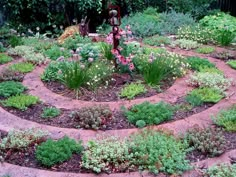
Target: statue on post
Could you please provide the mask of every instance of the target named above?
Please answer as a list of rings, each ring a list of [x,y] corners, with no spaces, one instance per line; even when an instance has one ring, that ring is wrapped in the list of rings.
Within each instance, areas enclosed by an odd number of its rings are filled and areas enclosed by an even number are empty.
[[[87,36],[88,36],[89,32],[89,20],[86,24],[87,15],[85,18],[86,19],[81,19],[81,23],[79,25],[79,31],[80,35],[84,37]]]

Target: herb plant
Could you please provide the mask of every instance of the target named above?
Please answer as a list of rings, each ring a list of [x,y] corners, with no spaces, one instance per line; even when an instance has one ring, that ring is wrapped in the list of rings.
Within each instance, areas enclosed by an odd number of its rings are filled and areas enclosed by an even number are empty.
[[[24,62],[20,62],[22,63],[18,63],[10,65],[9,68],[10,70],[23,73],[27,73],[32,71],[32,69],[33,71],[35,67],[32,63]]]
[[[154,46],[169,45],[171,41],[170,40],[168,37],[162,36],[152,36],[154,37],[146,38],[142,41],[144,42],[142,43],[153,46]]]
[[[25,88],[20,82],[8,81],[4,81],[6,82],[1,82],[0,85],[0,96],[4,97],[8,97],[19,94],[25,91],[26,90],[26,86]]]
[[[129,99],[133,99],[136,96],[140,94],[146,93],[147,91],[144,85],[140,83],[132,83],[130,84],[123,87],[125,88],[122,88],[120,95],[121,97],[125,97]]]
[[[172,42],[171,46],[174,46],[175,48],[176,45],[180,47],[182,49],[184,49],[189,50],[194,49],[200,46],[199,45],[196,41],[194,41],[186,39],[177,39],[176,41]]]
[[[200,47],[197,49],[196,50],[197,53],[207,54],[211,53],[215,51],[215,48],[213,47],[206,46],[204,47]]]
[[[206,59],[197,57],[188,57],[187,61],[189,64],[191,69],[194,70],[199,71],[204,68],[215,68],[215,65]]]
[[[0,64],[4,64],[13,60],[13,58],[3,53],[0,53]]]
[[[60,110],[54,107],[47,107],[43,108],[43,111],[41,115],[42,118],[53,118],[59,116],[61,112]]]
[[[231,60],[226,63],[231,67],[231,68],[236,69],[236,60]]]
[[[236,164],[221,164],[208,168],[210,169],[207,169],[204,175],[204,177],[232,177],[236,176]]]

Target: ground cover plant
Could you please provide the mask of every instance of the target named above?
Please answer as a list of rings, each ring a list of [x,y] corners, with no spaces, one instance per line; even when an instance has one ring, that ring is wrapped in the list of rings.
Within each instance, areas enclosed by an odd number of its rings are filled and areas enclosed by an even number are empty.
[[[215,48],[213,47],[206,46],[204,47],[200,47],[196,49],[197,54],[198,53],[207,54],[211,53],[215,51]]]
[[[144,38],[143,43],[148,45],[155,46],[169,45],[171,42],[171,41],[168,37],[162,36],[155,36],[148,38]]]
[[[13,64],[9,66],[9,69],[16,72],[27,73],[32,71],[35,67],[32,63],[24,62],[19,63]]]
[[[206,59],[197,57],[189,57],[188,56],[187,61],[189,64],[191,69],[194,70],[199,71],[204,68],[215,68],[215,65]]]
[[[190,50],[193,49],[197,49],[195,48],[199,47],[199,45],[196,41],[185,39],[177,39],[177,40],[172,42],[171,45],[173,47],[177,46],[181,48],[182,49]]]
[[[15,95],[20,94],[26,90],[26,87],[21,84],[20,82],[10,81],[4,81],[6,82],[1,82],[0,85],[0,96],[3,97],[9,97]]]
[[[144,85],[140,83],[131,83],[131,84],[124,86],[121,91],[120,96],[121,97],[125,97],[129,99],[133,99],[136,96],[140,94],[146,93],[147,90],[146,89]]]
[[[58,108],[52,107],[47,107],[43,108],[43,113],[42,111],[41,117],[44,118],[48,119],[49,117],[49,119],[52,118],[59,116],[61,112]]]
[[[211,177],[215,176],[219,177],[223,177],[227,176],[228,177],[234,177],[236,174],[236,164],[218,164],[220,165],[216,165],[211,167],[205,171],[204,175],[207,177]]]
[[[13,60],[13,58],[3,53],[0,53],[0,64],[4,64]]]
[[[231,68],[236,69],[236,61],[235,60],[231,60],[227,62],[227,63]]]

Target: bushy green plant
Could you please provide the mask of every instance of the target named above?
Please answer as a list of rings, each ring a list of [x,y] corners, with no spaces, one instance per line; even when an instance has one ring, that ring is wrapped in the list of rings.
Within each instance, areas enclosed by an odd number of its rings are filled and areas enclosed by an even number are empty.
[[[26,53],[30,53],[34,52],[34,48],[32,46],[28,46],[23,45],[19,46],[14,47],[16,48],[11,48],[6,52],[10,55],[13,55],[22,56]]]
[[[225,152],[227,148],[228,144],[228,143],[223,134],[221,130],[212,128],[201,129],[199,128],[196,128],[189,130],[186,136],[187,142],[188,142],[190,146],[204,154],[204,155],[217,156]]]
[[[32,129],[18,130],[14,129],[10,131],[9,132],[7,136],[0,141],[0,149],[19,149],[26,148],[34,143],[38,143],[44,140],[48,134],[47,132],[37,129],[30,128]]]
[[[214,47],[204,46],[205,47],[200,47],[197,49],[196,50],[197,53],[207,54],[211,53],[215,51],[215,48]]]
[[[132,159],[134,164],[138,166],[140,170],[148,170],[156,174],[162,172],[169,174],[182,174],[183,171],[191,169],[188,160],[185,160],[186,156],[186,149],[187,145],[176,139],[172,136],[165,133],[151,130],[145,130],[135,134],[131,137],[129,141],[130,151],[135,155]]]
[[[109,107],[108,106],[100,105],[96,105],[98,106],[86,107],[80,109],[80,110],[72,112],[71,117],[77,121],[78,121],[78,127],[80,128],[93,129],[97,130],[103,128],[103,129],[106,128],[106,124],[113,119],[113,114]]]
[[[101,48],[101,52],[104,58],[111,61],[114,57],[111,51],[113,46],[107,43],[103,42],[99,45],[101,45],[100,48]]]
[[[65,48],[72,50],[76,50],[78,46],[78,44],[82,43],[83,44],[90,43],[92,42],[91,38],[87,37],[82,37],[81,35],[77,34],[73,36],[66,39],[62,45]]]
[[[19,94],[21,95],[12,96],[7,99],[3,101],[2,102],[3,106],[10,107],[11,107],[22,110],[22,111],[26,110],[29,106],[36,104],[38,101],[39,103],[39,98],[34,96],[23,94]]]
[[[13,47],[19,46],[23,44],[23,42],[21,38],[21,37],[13,35],[9,37],[11,38],[8,39],[8,42],[12,48]]]
[[[2,43],[1,41],[0,44],[0,54],[2,52],[6,52],[6,49]]]
[[[97,173],[105,172],[109,173],[114,172],[124,172],[128,169],[130,168],[131,164],[130,162],[133,156],[129,151],[128,141],[122,140],[116,137],[109,137],[101,136],[96,139],[97,140],[92,140],[88,142],[87,147],[82,157],[82,167],[89,169]]]
[[[215,65],[206,59],[197,57],[188,57],[187,61],[189,64],[191,69],[194,70],[199,71],[203,68],[215,68]]]
[[[46,55],[48,57],[52,60],[56,60],[60,57],[68,58],[71,57],[71,54],[69,50],[65,48],[60,47],[56,45],[53,45],[52,47],[44,51],[44,55]]]
[[[233,105],[233,106],[227,109],[224,109],[220,111],[217,115],[213,117],[214,122],[219,126],[225,127],[224,128],[228,131],[232,131],[236,132],[236,105]]]
[[[189,93],[186,99],[189,103],[195,105],[193,104],[199,103],[200,106],[201,102],[217,103],[218,102],[223,98],[224,98],[224,96],[222,92],[216,89],[212,88],[197,88],[199,89],[195,89]]]
[[[236,60],[231,60],[226,63],[231,67],[231,68],[236,69]]]
[[[4,64],[13,60],[13,58],[3,53],[0,53],[0,64]],[[0,50],[0,52],[1,52],[1,51]]]
[[[216,35],[216,40],[219,44],[223,46],[227,46],[230,45],[235,38],[236,37],[235,32],[230,32],[232,31],[226,29],[224,30],[216,30],[216,32],[215,32],[217,36]]]
[[[199,45],[196,41],[185,39],[177,39],[176,41],[172,42],[171,46],[176,47],[174,46],[178,46],[182,49],[184,49],[189,50],[194,49],[198,47],[199,47]]]
[[[43,108],[43,111],[41,115],[42,118],[53,118],[59,116],[61,112],[60,109],[53,107],[47,107]]]
[[[81,57],[80,61],[81,60],[83,62],[90,62],[90,63],[97,60],[99,58],[100,52],[100,46],[94,43],[88,43],[86,44],[79,44],[78,47],[79,47],[78,49],[78,53]]]
[[[190,91],[190,95],[189,93],[185,98],[186,101],[193,106],[193,107],[202,105],[203,104],[203,100],[202,99],[199,95],[195,94],[192,94]]]
[[[230,164],[218,164],[220,165],[216,165],[211,167],[205,171],[204,176],[205,177],[232,177],[236,176],[236,164],[228,165]]]
[[[144,42],[142,43],[153,46],[154,46],[169,45],[171,41],[170,40],[168,37],[162,36],[152,36],[154,37],[146,38],[142,41]]]
[[[216,73],[222,75],[224,75],[224,72],[214,67],[200,67],[199,70],[200,68],[199,72],[204,73]]]
[[[174,108],[170,105],[164,102],[160,102],[155,104],[151,104],[150,102],[143,102],[143,103],[135,105],[128,109],[124,108],[124,115],[127,117],[128,121],[135,125],[136,125],[138,121],[143,120],[146,124],[147,125],[156,125],[161,123],[164,121],[170,120],[172,118],[174,110]]]
[[[51,61],[44,71],[42,75],[41,76],[41,80],[48,82],[50,81],[54,81],[61,80],[62,76],[62,67],[64,64],[65,63],[69,65],[70,65],[70,63],[65,61]]]
[[[9,66],[9,69],[13,71],[24,73],[27,73],[32,71],[32,69],[33,71],[35,67],[32,63],[24,62],[19,62],[21,63],[16,63]]]
[[[143,84],[139,83],[133,83],[129,84],[125,86],[121,89],[120,95],[121,97],[125,97],[129,99],[133,99],[136,96],[140,94],[146,93],[147,91],[147,90]]]
[[[190,85],[197,87],[205,87],[212,88],[221,92],[222,93],[231,85],[231,81],[230,80],[225,78],[224,75],[216,73],[212,73],[204,72],[205,73],[200,72],[198,73],[194,73],[196,74],[191,75],[189,81],[188,81]]]
[[[65,137],[56,141],[50,139],[45,142],[44,142],[38,146],[37,145],[36,154],[36,158],[38,162],[47,167],[51,167],[56,164],[61,163],[65,161],[70,159],[72,157],[73,153],[81,153],[81,152],[83,149],[81,142],[77,142],[74,140],[67,137]]]
[[[4,97],[8,97],[19,94],[25,91],[26,90],[26,86],[25,88],[20,82],[8,81],[4,81],[6,82],[1,82],[0,85],[0,96]]]

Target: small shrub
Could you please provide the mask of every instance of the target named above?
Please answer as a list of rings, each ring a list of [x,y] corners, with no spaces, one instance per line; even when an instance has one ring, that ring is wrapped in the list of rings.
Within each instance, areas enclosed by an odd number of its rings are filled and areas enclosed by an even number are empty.
[[[229,131],[233,131],[236,132],[236,105],[234,105],[228,109],[221,110],[215,117],[213,117],[214,122],[219,126],[221,126],[225,128],[225,130]]]
[[[21,81],[19,82],[23,81],[24,75],[23,73],[13,71],[8,68],[5,68],[1,71],[0,76],[0,81]]]
[[[111,51],[112,51],[113,46],[105,42],[102,42],[100,48],[101,48],[101,52],[104,58],[106,58],[106,59],[111,61],[112,59],[113,61],[114,56]]]
[[[154,37],[146,38],[142,41],[144,42],[142,43],[153,46],[154,46],[169,45],[171,41],[170,40],[168,37],[162,36],[152,36]]]
[[[1,53],[0,54],[0,64],[4,64],[9,62],[13,60],[13,58],[5,54]]]
[[[216,68],[212,67],[213,68],[205,67],[200,67],[199,70],[199,72],[204,73],[214,73],[222,75],[224,75],[224,72]]]
[[[173,115],[173,107],[170,105],[166,103],[162,102],[160,102],[156,104],[152,104],[148,102],[143,102],[145,103],[138,104],[133,106],[127,110],[128,109],[124,109],[124,114],[128,119],[128,121],[135,125],[137,124],[139,125],[140,121],[138,124],[137,122],[141,120],[145,122],[147,124],[145,125],[150,125],[159,124],[163,122],[164,121],[170,120]]]
[[[29,106],[36,104],[38,101],[39,103],[39,98],[34,96],[23,94],[19,94],[21,95],[13,96],[12,96],[7,99],[3,101],[2,102],[3,106],[7,107],[11,107],[22,110],[22,111],[26,110]]]
[[[226,63],[231,67],[231,68],[236,69],[236,60],[231,60]]]
[[[71,113],[72,118],[73,118],[78,121],[79,125],[78,127],[89,129],[93,129],[97,130],[101,128],[106,128],[106,124],[113,119],[113,115],[112,112],[108,106],[98,105],[99,106],[87,107],[82,108],[78,111],[75,111]]]
[[[2,43],[1,41],[0,44],[0,54],[2,52],[6,52],[6,49]]]
[[[213,53],[211,56],[218,59],[225,60],[236,59],[235,55],[232,54],[232,53],[225,51],[221,52]]]
[[[236,32],[232,32],[228,30],[224,29],[225,30],[216,30],[216,36],[217,34],[216,40],[219,44],[223,46],[227,46],[231,44],[231,43],[234,39],[236,36],[234,33]]]
[[[133,155],[129,153],[129,149],[128,142],[124,140],[122,140],[116,137],[107,137],[101,136],[96,139],[96,140],[88,142],[86,151],[83,153],[82,160],[82,167],[89,169],[97,173],[105,172],[109,173],[114,172],[124,172],[128,170],[126,169],[129,169],[131,165],[130,161],[131,161]]]
[[[76,50],[78,46],[78,44],[82,43],[83,44],[90,43],[92,42],[90,38],[88,37],[82,37],[82,36],[78,34],[79,35],[75,35],[66,39],[63,44],[62,46],[65,48],[72,50]]]
[[[132,159],[133,164],[138,166],[140,170],[148,170],[156,174],[162,172],[170,174],[182,174],[183,171],[190,169],[189,161],[185,160],[186,156],[186,149],[187,145],[176,139],[172,136],[165,133],[149,130],[144,130],[144,131],[134,134],[129,140],[130,151],[135,155]]]
[[[228,165],[230,164],[221,164],[208,168],[210,169],[207,169],[204,175],[206,177],[232,177],[236,176],[236,164]]]
[[[139,128],[142,128],[146,126],[146,122],[143,120],[138,120],[135,125]]]
[[[59,46],[55,45],[52,46],[52,47],[44,51],[44,55],[48,57],[52,60],[57,60],[59,57],[64,56],[62,57],[67,58],[71,57],[71,53],[69,52],[70,51],[64,48],[60,48]]]
[[[48,133],[38,129],[35,129],[31,128],[33,129],[17,130],[13,130],[9,131],[8,135],[0,141],[0,149],[19,149],[26,148],[31,145],[35,143],[38,143],[44,140],[48,134]]]
[[[182,49],[184,49],[189,50],[194,49],[200,46],[199,45],[199,44],[195,41],[184,39],[177,39],[176,41],[172,42],[171,46],[175,47],[176,45],[180,47]]]
[[[127,85],[123,88],[122,89],[120,95],[121,97],[125,97],[129,99],[133,99],[136,96],[140,94],[146,93],[147,91],[144,85],[140,83],[132,83],[128,85]]]
[[[4,97],[8,97],[19,94],[25,91],[26,90],[26,86],[25,88],[20,82],[9,81],[5,81],[7,82],[1,82],[0,85],[0,96]]]
[[[26,53],[30,53],[34,52],[34,48],[30,46],[20,45],[22,46],[17,46],[14,48],[10,48],[7,52],[9,55],[22,56]]]
[[[50,62],[48,66],[46,68],[41,76],[41,80],[48,82],[53,81],[60,81],[62,78],[62,67],[64,64],[62,63],[65,63],[69,65],[69,62],[63,61],[62,62],[58,61],[53,61],[51,62]]]
[[[80,60],[84,62],[90,62],[89,59],[90,58],[94,59],[92,60],[94,61],[98,60],[100,53],[100,46],[93,43],[90,43],[86,44],[82,44],[78,45],[79,49],[78,47],[78,53],[81,57],[81,59]]]
[[[194,106],[198,106],[198,103],[200,106],[203,102],[212,103],[216,103],[220,101],[224,97],[220,91],[213,88],[197,88],[199,89],[194,89],[194,90],[190,92],[186,98],[187,101]]]
[[[225,78],[222,74],[212,73],[203,73],[199,72],[201,73],[196,73],[190,77],[189,82],[190,85],[197,87],[205,87],[212,88],[219,91],[223,93],[231,84],[231,82],[230,80]]]
[[[51,167],[56,164],[61,163],[71,158],[73,153],[80,153],[83,149],[81,142],[77,142],[74,140],[67,137],[65,137],[57,141],[52,141],[54,140],[50,139],[45,142],[44,142],[38,146],[37,145],[36,154],[36,158],[38,162],[47,167]]]
[[[215,68],[215,65],[206,59],[197,57],[188,57],[187,61],[189,64],[191,69],[194,70],[199,71],[204,68]]]
[[[204,129],[196,128],[195,129],[189,130],[186,136],[187,142],[188,142],[190,146],[204,154],[204,155],[217,156],[225,152],[227,148],[228,143],[223,135],[223,133],[218,129],[208,128]]]
[[[27,73],[32,71],[33,69],[34,71],[35,66],[31,63],[26,62],[23,62],[19,63],[13,64],[9,66],[9,69],[16,72]]]
[[[43,113],[41,115],[42,118],[53,118],[59,116],[61,112],[60,111],[60,110],[54,107],[45,107],[47,108],[43,108]]]
[[[204,47],[200,47],[197,49],[196,50],[197,53],[207,54],[211,53],[215,51],[215,48],[214,47],[210,47],[206,46]]]
[[[14,35],[12,36],[8,39],[8,42],[12,48],[13,47],[19,46],[23,44],[23,42],[21,38],[22,37],[19,37]]]

